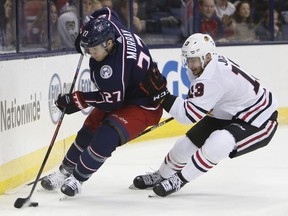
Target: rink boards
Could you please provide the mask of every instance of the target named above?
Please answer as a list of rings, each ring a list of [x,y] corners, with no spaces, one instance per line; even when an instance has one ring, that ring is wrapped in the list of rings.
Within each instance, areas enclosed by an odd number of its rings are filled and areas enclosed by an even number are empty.
[[[53,104],[59,93],[68,92],[78,63],[79,54],[70,55],[18,60],[2,61],[0,68],[1,72],[0,107],[0,194],[25,182],[35,178],[51,140],[61,113]],[[288,101],[287,97],[288,65],[283,63],[287,60],[287,45],[266,45],[264,46],[254,46],[220,47],[217,52],[225,55],[242,66],[254,76],[260,79],[264,86],[271,90],[279,101],[279,124],[288,124]],[[180,49],[159,49],[150,51],[157,63],[162,73],[167,77],[169,90],[175,95],[185,97],[189,83],[184,70],[181,66]],[[47,164],[45,170],[49,170],[57,165],[62,158],[90,109],[65,117]],[[179,125],[175,120],[132,142],[163,137],[176,136],[183,134],[192,126]],[[94,89],[89,79],[88,58],[84,58],[76,85],[76,90],[87,91]],[[164,113],[163,118],[170,117]]]

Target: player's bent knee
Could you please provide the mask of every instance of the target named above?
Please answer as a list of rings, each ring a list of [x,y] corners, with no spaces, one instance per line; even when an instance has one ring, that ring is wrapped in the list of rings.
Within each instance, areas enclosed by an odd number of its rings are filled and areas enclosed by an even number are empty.
[[[111,121],[107,120],[106,120],[101,124],[104,125],[108,126],[114,129],[118,134],[120,138],[120,144],[118,145],[122,145],[124,144],[128,141],[127,137],[124,132],[123,129],[118,126],[118,125]]]
[[[198,148],[195,146],[187,136],[182,136],[184,137],[179,138],[176,142],[172,149],[170,151],[171,156],[176,158],[180,160],[181,161],[187,161],[188,158],[197,151]]]
[[[208,138],[202,148],[203,152],[207,158],[207,159],[211,160],[211,162],[217,163],[221,160],[229,156],[230,152],[232,152],[236,146],[235,137],[234,139],[233,135],[226,130],[217,130],[212,133]]]
[[[85,149],[89,144],[93,136],[93,132],[88,129],[87,127],[83,126],[78,132],[76,138],[76,140],[75,140],[77,144],[78,145],[83,149]]]
[[[90,145],[92,151],[98,155],[102,156],[107,158],[111,156],[112,152],[120,145],[120,139],[119,135],[115,129],[107,125],[101,125],[96,131]]]

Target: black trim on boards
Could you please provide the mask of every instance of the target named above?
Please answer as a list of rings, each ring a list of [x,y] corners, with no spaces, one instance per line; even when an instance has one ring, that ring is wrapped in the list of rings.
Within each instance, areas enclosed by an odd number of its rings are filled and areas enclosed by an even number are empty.
[[[0,62],[3,61],[13,60],[20,59],[29,59],[43,57],[59,56],[64,55],[70,54],[74,54],[78,53],[72,48],[70,49],[61,50],[49,51],[39,51],[31,52],[33,51],[28,52],[10,53],[6,53],[0,54]],[[260,42],[240,43],[235,42],[231,43],[232,42],[226,43],[218,43],[216,42],[217,47],[236,46],[250,46],[271,45],[283,45],[288,44],[288,41],[269,41],[265,42]],[[180,44],[177,45],[148,45],[149,50],[150,49],[158,49],[177,48],[181,48]]]

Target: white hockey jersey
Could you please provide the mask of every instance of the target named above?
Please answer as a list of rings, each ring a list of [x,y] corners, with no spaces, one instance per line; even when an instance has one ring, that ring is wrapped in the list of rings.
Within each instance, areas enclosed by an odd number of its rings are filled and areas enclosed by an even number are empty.
[[[271,92],[264,88],[262,88],[258,81],[252,76],[248,74],[239,66],[224,56],[216,55],[208,64],[201,75],[198,77],[191,77],[192,71],[188,69],[187,73],[191,79],[191,84],[188,97],[186,100],[179,97],[175,100],[169,112],[175,119],[181,123],[186,124],[194,123],[202,119],[207,114],[219,119],[231,120],[232,119],[240,119],[254,126],[259,127],[268,119],[277,108],[277,101],[272,96]]]

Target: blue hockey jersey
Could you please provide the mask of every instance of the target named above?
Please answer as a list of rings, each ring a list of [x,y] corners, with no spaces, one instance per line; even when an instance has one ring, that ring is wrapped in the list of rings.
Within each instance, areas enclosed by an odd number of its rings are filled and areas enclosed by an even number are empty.
[[[130,32],[119,20],[115,14],[108,8],[104,8],[95,12],[91,16],[91,18],[98,18],[96,17],[106,18],[111,21],[115,29],[115,50],[107,56],[103,61],[98,62],[91,57],[89,63],[91,80],[99,91],[91,92],[87,92],[83,93],[83,97],[86,103],[105,111],[112,111],[121,108],[122,106],[131,104],[140,106],[146,109],[157,109],[153,107],[149,100],[139,88],[139,83],[143,80],[148,69],[154,65],[152,58],[147,47],[140,37],[135,34]]]

